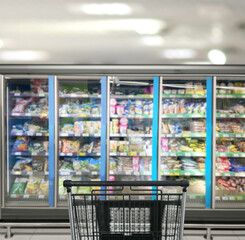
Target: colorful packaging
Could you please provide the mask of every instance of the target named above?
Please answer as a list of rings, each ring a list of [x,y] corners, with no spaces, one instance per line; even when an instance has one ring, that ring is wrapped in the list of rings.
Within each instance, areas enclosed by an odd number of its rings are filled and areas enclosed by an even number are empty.
[[[120,134],[126,134],[127,132],[128,125],[122,125],[120,124],[119,126],[120,130]]]
[[[76,121],[74,124],[74,133],[77,134],[82,134],[83,132],[83,128],[84,122],[80,121]]]
[[[118,115],[123,115],[124,113],[125,106],[116,106],[116,111]]]
[[[115,115],[116,113],[116,106],[114,105],[110,105],[110,115]]]
[[[19,195],[23,195],[25,190],[27,180],[29,179],[26,178],[16,178],[12,187],[10,191],[10,195],[13,194]]]

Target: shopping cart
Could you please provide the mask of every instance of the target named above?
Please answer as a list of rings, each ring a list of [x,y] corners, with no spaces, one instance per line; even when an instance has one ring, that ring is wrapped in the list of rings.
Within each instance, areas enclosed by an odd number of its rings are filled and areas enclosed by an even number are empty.
[[[64,185],[67,189],[68,196],[69,214],[72,240],[152,240],[179,240],[183,239],[183,233],[185,209],[186,190],[189,185],[188,181],[119,181],[75,181],[65,180]],[[174,188],[178,187],[181,189],[180,193],[169,193],[168,189]],[[71,193],[74,188],[76,188],[76,194]]]

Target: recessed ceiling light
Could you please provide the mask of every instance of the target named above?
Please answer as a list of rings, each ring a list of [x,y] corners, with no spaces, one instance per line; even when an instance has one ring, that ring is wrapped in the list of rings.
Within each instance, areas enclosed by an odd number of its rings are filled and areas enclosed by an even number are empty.
[[[4,51],[0,53],[0,59],[6,61],[32,61],[45,60],[48,58],[48,54],[46,52],[34,51]]]
[[[145,36],[140,39],[140,40],[143,45],[150,46],[162,46],[164,42],[164,39],[160,36]]]
[[[163,51],[163,57],[170,59],[187,59],[192,58],[196,56],[196,52],[192,49],[167,49]]]
[[[210,50],[208,54],[208,57],[211,62],[211,63],[216,64],[225,64],[226,62],[226,56],[222,51],[215,49],[211,50]]]
[[[99,4],[93,3],[91,4],[83,4],[81,7],[81,9],[84,13],[92,15],[128,15],[132,13],[132,10],[130,6],[124,3],[105,3]]]

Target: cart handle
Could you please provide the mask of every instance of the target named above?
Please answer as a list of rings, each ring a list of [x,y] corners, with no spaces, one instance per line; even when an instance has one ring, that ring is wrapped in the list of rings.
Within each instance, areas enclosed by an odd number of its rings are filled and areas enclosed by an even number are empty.
[[[82,187],[89,186],[99,186],[104,187],[117,186],[173,186],[180,187],[184,188],[183,191],[186,191],[186,189],[189,185],[189,181],[185,180],[177,181],[78,181],[66,180],[63,182],[63,186],[66,187],[68,192],[69,192],[71,187],[76,186],[84,186]]]

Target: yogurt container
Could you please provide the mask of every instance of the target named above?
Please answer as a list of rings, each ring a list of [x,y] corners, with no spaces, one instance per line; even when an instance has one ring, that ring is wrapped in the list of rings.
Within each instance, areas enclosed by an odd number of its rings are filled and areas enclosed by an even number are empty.
[[[126,134],[127,132],[128,125],[122,125],[120,124],[119,126],[120,130],[120,134]]]
[[[117,114],[119,115],[123,115],[124,114],[125,106],[116,106]]]
[[[116,113],[116,106],[114,105],[110,105],[110,115],[115,115]]]

